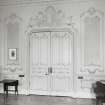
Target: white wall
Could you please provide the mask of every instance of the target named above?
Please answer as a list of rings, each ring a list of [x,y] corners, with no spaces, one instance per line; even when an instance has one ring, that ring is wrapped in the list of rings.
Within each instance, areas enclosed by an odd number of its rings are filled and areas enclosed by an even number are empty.
[[[82,20],[81,22],[81,15],[84,13],[88,13],[87,11],[91,8],[95,9],[99,16],[102,21],[103,25],[100,25],[101,29],[99,30],[103,31],[100,35],[100,38],[101,36],[103,40],[101,44],[98,44],[103,47],[101,48],[99,56],[100,54],[103,60],[104,56],[104,39],[104,24],[105,16],[104,18],[105,10],[105,4],[104,0],[91,0],[87,1],[78,1],[72,2],[68,1],[58,2],[51,2],[35,3],[25,4],[27,3],[11,5],[9,4],[3,6],[2,4],[0,7],[0,20],[1,18],[0,25],[0,52],[0,60],[0,65],[2,65],[1,74],[2,72],[2,78],[12,78],[18,78],[20,81],[20,85],[19,87],[20,93],[26,93],[28,89],[28,71],[27,52],[27,36],[26,31],[28,31],[31,29],[28,27],[30,20],[31,17],[35,17],[37,16],[39,11],[46,12],[44,11],[48,6],[52,6],[54,7],[56,11],[61,10],[65,17],[63,20],[65,24],[61,26],[60,26],[57,28],[61,27],[65,28],[66,27],[70,27],[69,24],[69,23],[73,22],[74,24],[74,26],[77,31],[77,37],[76,35],[77,40],[77,44],[76,53],[75,68],[76,73],[75,80],[75,87],[77,95],[77,97],[87,97],[91,97],[89,93],[90,89],[89,85],[93,82],[100,79],[103,79],[105,75],[104,64],[104,60],[102,61],[100,65],[102,66],[101,68],[103,69],[102,72],[97,70],[97,72],[93,73],[89,73],[85,68],[83,61],[83,57],[85,59],[83,55],[83,52],[84,50],[82,46],[84,43],[84,39],[82,39],[84,34],[85,33],[81,25],[84,24]],[[20,26],[18,37],[19,37],[19,42],[17,42],[19,45],[19,64],[17,65],[13,63],[15,62],[11,62],[10,61],[11,65],[7,65],[8,63],[7,57],[8,59],[7,52],[7,39],[8,31],[7,33],[6,23],[7,25],[9,21],[10,22],[14,24],[16,22],[18,22]],[[21,74],[25,75],[25,77],[21,78],[17,76]],[[82,80],[77,78],[79,77],[77,76],[82,76],[83,78]],[[47,28],[51,29],[50,25],[49,27],[48,25]],[[101,17],[101,12],[103,15],[102,19]],[[81,72],[81,68],[84,68],[83,72],[82,70]],[[84,91],[86,94],[87,92],[86,96],[84,96]],[[83,94],[82,96],[80,96],[82,92]],[[70,17],[72,16],[73,18],[71,19]],[[44,26],[40,28],[45,28]],[[12,19],[11,16],[14,16]],[[36,27],[37,29],[40,27]],[[12,15],[15,14],[16,16]],[[92,68],[91,66],[89,69]],[[15,42],[14,43],[17,45]]]

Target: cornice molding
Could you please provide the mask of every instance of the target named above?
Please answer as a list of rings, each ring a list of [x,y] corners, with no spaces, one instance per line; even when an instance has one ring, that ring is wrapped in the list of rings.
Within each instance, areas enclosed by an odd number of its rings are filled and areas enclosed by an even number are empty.
[[[59,2],[57,3],[62,2],[71,2],[69,3],[76,2],[83,2],[96,1],[103,1],[104,3],[104,0],[0,0],[0,6],[4,6],[15,5],[23,5],[27,4],[25,5],[30,4],[34,4],[47,3],[56,3]]]

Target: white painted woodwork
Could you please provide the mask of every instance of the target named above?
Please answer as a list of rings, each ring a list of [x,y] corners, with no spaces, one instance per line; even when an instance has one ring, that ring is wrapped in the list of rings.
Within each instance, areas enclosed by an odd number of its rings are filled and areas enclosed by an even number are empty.
[[[69,32],[52,32],[51,35],[51,66],[53,70],[53,72],[51,76],[52,78],[52,91],[54,91],[59,92],[57,91],[64,92],[69,92],[74,90],[72,90],[73,88],[73,35]]]
[[[83,98],[92,98],[92,83],[98,80],[105,79],[105,63],[104,65],[105,59],[105,36],[104,38],[105,30],[105,0],[0,0],[0,63],[1,67],[0,72],[4,78],[10,78],[19,79],[19,93],[29,94],[31,93],[35,94],[58,95],[62,95]],[[19,62],[8,62],[8,46],[18,46],[20,50],[19,51]],[[48,75],[48,67],[52,67],[53,73]],[[73,36],[72,29],[76,29],[76,34]],[[26,76],[21,78],[17,75],[23,74]],[[9,41],[15,36],[15,41]],[[61,31],[62,29],[67,30],[65,32]],[[7,46],[8,40],[10,44]],[[19,26],[19,31],[16,27]],[[9,28],[12,32],[8,31]],[[70,93],[73,91],[72,96]],[[56,31],[61,29],[59,32]],[[18,23],[20,25],[15,25]],[[8,23],[10,25],[7,27]],[[70,28],[70,32],[68,31]],[[34,50],[32,49],[34,46]]]
[[[79,78],[78,81],[78,90],[83,92],[83,91],[85,92],[92,93],[92,84],[96,82],[95,81],[102,79],[104,79],[105,72],[104,67],[103,60],[104,62],[104,55],[103,50],[104,52],[104,48],[103,44],[104,46],[103,39],[104,39],[103,34],[104,36],[103,31],[103,12],[100,11],[95,9],[96,8],[90,8],[88,11],[84,12],[81,16],[81,38],[80,36],[81,42],[80,44],[81,48],[81,60],[80,69],[79,73],[80,77],[84,77],[83,78]]]
[[[44,91],[45,91],[45,94],[54,95],[61,95],[59,94],[63,92],[65,93],[72,92],[73,90],[73,35],[69,32],[40,32],[38,33],[33,33],[31,37],[30,38],[30,75],[30,93],[36,93],[41,94],[37,92]],[[49,69],[52,68],[52,73],[49,72]],[[43,95],[43,92],[42,93]]]
[[[2,47],[3,41],[2,43],[3,38],[2,33],[2,24],[1,23],[2,23],[0,19],[0,65],[1,67],[2,65],[2,61],[3,57],[2,59],[2,53],[3,49]]]
[[[33,90],[45,91],[49,91],[49,78],[47,74],[48,74],[48,67],[51,67],[49,66],[50,62],[50,37],[49,32],[41,32],[39,33],[33,33],[31,37],[30,38],[30,91]]]
[[[22,32],[20,29],[22,28],[22,19],[14,13],[11,14],[11,15],[6,18],[5,19],[5,23],[4,27],[5,33],[4,31],[5,35],[5,57],[6,55],[5,60],[5,65],[13,65],[11,66],[16,65],[14,66],[18,65],[19,66],[20,65],[21,67],[22,60],[21,62],[22,58],[21,50],[22,52],[21,46],[22,48],[22,42],[20,41],[24,38],[21,36]],[[8,50],[11,48],[16,48],[16,54],[17,52],[16,56],[16,60],[10,60],[9,57],[8,51],[9,52]]]
[[[103,71],[104,73],[103,68],[103,13],[98,11],[93,8],[90,8],[88,11],[83,14],[82,13],[81,20],[81,46],[82,54],[81,52],[82,58],[82,65],[81,69],[82,71],[92,73],[101,72]]]
[[[22,55],[23,51],[22,53],[23,49],[22,51],[23,43],[23,38],[24,40],[22,30],[23,29],[22,24],[22,18],[21,18],[14,13],[10,14],[9,16],[5,17],[3,22],[2,23],[2,29],[3,33],[2,31],[3,37],[2,36],[3,44],[3,53],[2,51],[3,56],[3,60],[2,69],[1,68],[2,72],[2,79],[15,79],[19,80],[19,91],[21,90],[23,83],[20,82],[24,79],[22,79],[18,76],[21,74],[25,75],[23,74],[25,74],[23,70],[23,57]],[[9,49],[11,48],[16,48],[16,60],[10,60],[9,57]]]

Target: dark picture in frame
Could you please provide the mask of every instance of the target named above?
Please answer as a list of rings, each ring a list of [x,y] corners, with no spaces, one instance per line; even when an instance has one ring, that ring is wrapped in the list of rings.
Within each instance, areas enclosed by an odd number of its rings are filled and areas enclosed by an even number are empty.
[[[17,49],[15,48],[9,48],[8,50],[9,56],[9,60],[16,60],[17,58]]]

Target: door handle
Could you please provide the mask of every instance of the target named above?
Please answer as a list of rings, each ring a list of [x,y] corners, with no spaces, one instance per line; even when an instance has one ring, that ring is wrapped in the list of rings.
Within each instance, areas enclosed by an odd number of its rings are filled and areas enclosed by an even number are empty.
[[[52,72],[52,67],[49,67],[48,70],[48,74],[52,74],[53,70]]]
[[[50,73],[50,67],[48,67],[48,72],[45,73],[45,75],[49,75]]]
[[[52,74],[53,70],[52,71],[52,67],[48,67],[48,72],[44,74],[47,75]]]
[[[45,75],[50,75],[47,73],[45,73]]]
[[[52,67],[49,67],[48,69],[48,73],[51,74],[52,74],[53,70],[52,72]]]
[[[52,75],[53,70],[52,72],[52,67],[50,67],[50,72]]]
[[[46,76],[49,75],[49,67],[48,70],[45,74]]]

